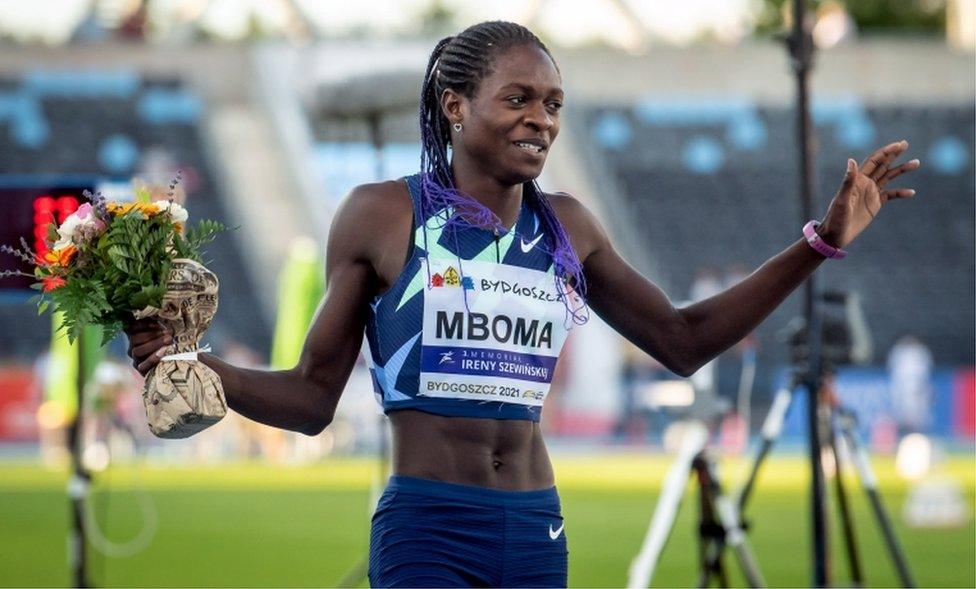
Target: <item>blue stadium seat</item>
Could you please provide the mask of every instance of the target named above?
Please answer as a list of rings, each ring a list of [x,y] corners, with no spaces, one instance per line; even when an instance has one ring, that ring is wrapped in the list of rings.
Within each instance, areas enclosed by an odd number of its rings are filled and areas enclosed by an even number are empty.
[[[592,169],[614,176],[622,194],[604,195],[618,211],[613,220],[631,219],[641,248],[654,263],[654,277],[675,300],[685,299],[699,267],[723,268],[742,263],[751,270],[798,238],[801,225],[793,112],[789,109],[756,106],[740,100],[646,98],[630,106],[592,106],[580,117],[593,138],[606,134],[607,120],[629,122],[627,149],[617,149],[613,142],[594,141]],[[922,159],[924,167],[910,177],[919,197],[894,204],[852,247],[849,259],[828,264],[817,274],[820,287],[857,291],[866,305],[867,318],[875,340],[875,362],[881,362],[899,334],[910,332],[922,337],[940,364],[969,365],[973,362],[976,318],[974,254],[974,110],[972,106],[870,106],[848,97],[817,97],[813,103],[817,150],[815,158],[816,216],[822,216],[840,181],[847,157],[863,160],[869,149],[903,137],[912,143],[911,156]],[[794,296],[759,328],[760,382],[770,383],[772,371],[789,361],[789,351],[777,337],[790,319],[800,313],[800,296]]]
[[[231,224],[201,137],[202,100],[178,78],[148,78],[131,70],[73,71],[35,70],[18,77],[0,77],[0,175],[61,175],[78,174],[105,177],[129,177],[138,170],[141,158],[151,149],[168,152],[182,169],[195,175],[195,187],[187,204],[193,219],[209,218]],[[247,244],[236,244],[237,234],[225,233],[209,246],[206,257],[210,266],[221,278],[223,292],[232,294],[221,298],[221,310],[208,333],[207,341],[218,345],[231,338],[262,351],[270,346],[270,329],[252,310],[258,307],[241,257]],[[50,330],[48,317],[39,317],[23,304],[0,304],[0,351],[27,358],[33,357],[46,346]],[[235,320],[247,316],[249,321]]]

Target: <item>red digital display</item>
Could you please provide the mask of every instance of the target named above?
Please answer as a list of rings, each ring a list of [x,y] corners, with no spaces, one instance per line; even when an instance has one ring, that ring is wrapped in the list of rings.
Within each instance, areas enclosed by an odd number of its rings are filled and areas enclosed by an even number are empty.
[[[48,249],[46,241],[48,225],[55,220],[59,226],[69,216],[78,209],[79,205],[78,199],[73,196],[63,196],[55,197],[49,194],[43,194],[35,198],[33,203],[34,215],[34,227],[32,233],[34,237],[33,249],[40,255],[44,254]]]
[[[89,185],[55,186],[8,186],[0,185],[0,206],[4,212],[4,219],[0,226],[0,243],[22,250],[20,239],[24,239],[32,250],[40,255],[47,251],[46,239],[48,232],[47,227],[52,222],[60,224],[86,200],[82,194],[85,189],[92,190],[93,186]],[[33,281],[30,277],[17,276],[0,278],[0,290],[27,290]],[[0,270],[16,270],[31,273],[33,268],[12,255],[0,253]]]

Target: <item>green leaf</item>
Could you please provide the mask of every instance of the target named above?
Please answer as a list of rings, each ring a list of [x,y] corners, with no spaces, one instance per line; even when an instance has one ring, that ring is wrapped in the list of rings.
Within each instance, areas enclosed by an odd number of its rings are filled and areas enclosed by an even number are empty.
[[[161,306],[162,297],[166,289],[159,285],[148,284],[144,286],[130,298],[132,308],[138,310],[150,305],[157,307]]]
[[[115,321],[113,322],[104,324],[102,332],[101,346],[104,347],[108,345],[112,341],[113,341],[122,330],[121,322]]]
[[[76,338],[84,324],[101,324],[106,343],[120,332],[123,320],[131,316],[132,311],[151,305],[157,307],[161,305],[173,258],[183,257],[199,261],[203,260],[203,246],[212,241],[219,232],[226,230],[226,226],[216,221],[202,220],[183,235],[176,233],[173,222],[165,216],[147,217],[136,210],[116,219],[96,242],[83,249],[88,264],[72,267],[66,276],[68,284],[50,293],[39,293],[31,301],[37,301],[38,313],[55,309],[65,315],[62,327],[71,339]],[[40,281],[31,288],[42,290],[41,279],[53,274],[45,267],[35,267],[35,275]]]
[[[135,190],[135,201],[141,203],[149,203],[151,200],[151,195],[149,189],[146,187],[141,187]]]

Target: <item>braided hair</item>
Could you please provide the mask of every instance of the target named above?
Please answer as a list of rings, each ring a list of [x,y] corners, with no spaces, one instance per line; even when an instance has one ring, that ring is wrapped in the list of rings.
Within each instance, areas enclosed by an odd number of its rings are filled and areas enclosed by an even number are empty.
[[[445,90],[451,89],[468,98],[475,96],[482,81],[491,74],[495,59],[510,48],[525,44],[537,46],[552,60],[552,55],[542,41],[526,28],[518,24],[504,21],[488,21],[471,26],[457,35],[439,41],[430,56],[423,83],[420,108],[422,188],[421,211],[425,219],[445,209],[454,211],[445,222],[445,228],[465,226],[485,228],[502,235],[508,232],[497,215],[473,198],[458,191],[455,186],[448,151],[451,141],[448,121],[441,109],[440,98]],[[572,247],[568,236],[545,194],[534,180],[528,183],[523,194],[536,213],[552,247],[541,246],[552,255],[556,278],[556,292],[562,294],[569,284],[579,297],[574,304],[569,296],[562,296],[569,317],[577,324],[585,323],[588,317],[585,308],[585,282],[581,264]]]

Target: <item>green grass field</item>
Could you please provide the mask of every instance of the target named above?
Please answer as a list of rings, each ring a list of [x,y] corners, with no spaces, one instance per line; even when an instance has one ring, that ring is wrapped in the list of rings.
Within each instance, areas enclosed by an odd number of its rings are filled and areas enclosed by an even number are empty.
[[[98,586],[333,586],[367,552],[369,483],[376,464],[366,460],[338,459],[318,466],[289,468],[257,465],[181,468],[155,467],[117,468],[101,474],[94,499],[96,513],[109,538],[119,541],[132,538],[141,526],[137,489],[148,489],[159,515],[159,529],[147,550],[126,558],[108,558],[94,551],[89,561],[92,580]],[[570,587],[623,587],[629,563],[639,548],[670,460],[664,457],[595,455],[583,457],[557,457],[555,461],[570,551]],[[34,465],[0,465],[0,586],[68,586],[65,535],[69,520],[65,473],[46,471]],[[776,457],[768,460],[747,514],[753,525],[749,535],[767,581],[772,586],[809,586],[808,478],[802,457]],[[878,459],[875,464],[885,498],[919,586],[976,586],[976,529],[972,516],[965,527],[939,530],[906,528],[900,516],[908,485],[894,474],[892,460]],[[654,580],[654,586],[695,586],[698,549],[694,538],[697,504],[689,492]],[[851,484],[862,561],[868,586],[897,586],[897,580],[863,493]],[[976,474],[973,456],[957,456],[938,466],[938,475],[961,483],[972,515]],[[849,580],[837,520],[832,518],[833,584],[843,586]],[[722,461],[723,472],[737,476],[740,463]],[[725,566],[737,570],[730,554]]]

